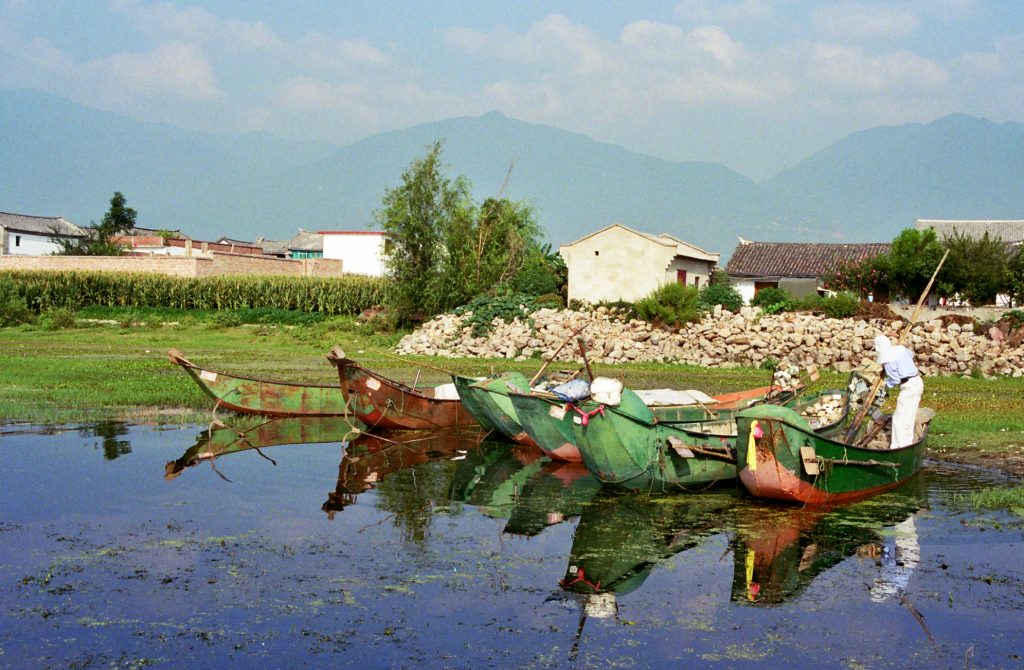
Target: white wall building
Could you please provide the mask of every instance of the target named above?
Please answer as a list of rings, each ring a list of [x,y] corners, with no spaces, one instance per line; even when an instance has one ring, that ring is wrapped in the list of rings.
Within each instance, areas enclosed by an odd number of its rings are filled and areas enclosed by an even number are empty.
[[[372,276],[382,276],[387,273],[384,263],[385,247],[388,237],[384,232],[364,231],[318,231],[323,237],[323,258],[328,259],[338,259],[342,261],[342,271],[347,274],[360,274]]]
[[[67,239],[82,238],[86,234],[84,230],[61,217],[42,217],[0,212],[0,255],[49,255],[60,250],[60,246],[50,240],[53,236]]]

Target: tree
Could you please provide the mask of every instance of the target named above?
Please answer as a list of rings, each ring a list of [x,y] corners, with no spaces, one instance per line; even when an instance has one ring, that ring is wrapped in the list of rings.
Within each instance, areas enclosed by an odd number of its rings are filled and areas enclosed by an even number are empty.
[[[126,206],[126,200],[121,192],[115,192],[110,201],[110,208],[104,215],[99,226],[92,221],[86,229],[86,236],[81,239],[70,239],[59,237],[54,234],[50,239],[61,248],[55,254],[62,255],[114,256],[124,254],[125,247],[113,241],[113,237],[127,233],[134,228],[137,215],[136,210]]]
[[[999,237],[991,238],[987,232],[979,240],[957,231],[944,242],[949,254],[940,276],[952,292],[967,300],[974,306],[994,304],[997,294],[1009,291],[1008,263],[1006,247]]]
[[[468,182],[462,177],[450,180],[441,174],[440,143],[428,146],[427,157],[415,161],[403,175],[403,184],[387,192],[383,201],[384,207],[376,213],[376,221],[391,237],[390,252],[385,262],[396,281],[395,306],[403,320],[421,318],[462,305],[482,293],[508,286],[543,255],[538,239],[540,232],[531,207],[500,198],[490,198],[478,206],[470,199]]]
[[[438,312],[445,300],[437,291],[441,287],[442,263],[445,250],[444,235],[454,235],[465,230],[465,221],[473,215],[468,184],[461,177],[453,181],[442,175],[440,162],[441,142],[429,145],[426,157],[414,160],[402,176],[402,184],[386,191],[382,201],[383,208],[374,213],[375,222],[389,235],[389,251],[384,262],[395,282],[393,301],[401,319],[419,318]]]
[[[944,250],[933,229],[920,230],[909,228],[903,230],[892,242],[888,253],[879,257],[879,268],[888,276],[890,288],[909,299],[914,300],[923,292],[943,255]]]
[[[1008,278],[1007,282],[1012,306],[1019,307],[1024,299],[1024,246],[1018,243],[1015,249],[1010,255],[1008,262],[1007,274]]]

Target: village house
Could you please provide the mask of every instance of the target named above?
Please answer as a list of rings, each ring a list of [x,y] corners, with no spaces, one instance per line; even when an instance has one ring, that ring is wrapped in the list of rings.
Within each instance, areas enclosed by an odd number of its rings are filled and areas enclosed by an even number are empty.
[[[60,247],[52,238],[58,238],[68,240],[84,238],[86,234],[84,230],[62,217],[46,217],[0,212],[0,255],[48,255],[59,251]]]
[[[759,290],[770,287],[782,289],[796,297],[803,297],[823,290],[823,280],[844,265],[873,258],[888,251],[889,243],[809,243],[753,242],[741,238],[726,267],[726,271],[731,281],[746,303],[750,302]]]
[[[288,242],[287,246],[289,259],[299,259],[320,258],[324,258],[324,238],[322,234],[303,230],[300,228],[298,233]]]
[[[323,241],[323,254],[325,258],[342,260],[343,272],[351,274],[360,274],[372,276],[382,276],[387,273],[384,259],[388,242],[387,233],[372,231],[319,231]]]
[[[700,288],[707,284],[720,256],[666,234],[654,235],[637,231],[617,223],[558,248],[568,270],[568,300],[582,300],[592,303],[607,301],[635,301],[648,295],[663,285],[676,282]]]

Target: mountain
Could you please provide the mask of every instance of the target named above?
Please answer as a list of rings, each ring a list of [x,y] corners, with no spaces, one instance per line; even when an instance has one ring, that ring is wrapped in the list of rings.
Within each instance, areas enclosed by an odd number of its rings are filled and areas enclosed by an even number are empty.
[[[929,123],[873,128],[849,136],[766,181],[763,186],[782,200],[797,204],[824,230],[830,230],[856,241],[889,241],[903,228],[912,226],[917,219],[1024,219],[1024,125],[1013,122],[1001,124],[961,114],[952,114]]]
[[[179,229],[195,238],[288,239],[298,230],[367,230],[387,188],[399,185],[403,171],[437,139],[445,142],[442,155],[450,177],[465,175],[477,200],[499,195],[532,203],[548,240],[557,246],[616,222],[650,233],[668,233],[727,258],[739,237],[765,241],[888,241],[918,218],[1023,218],[1024,209],[1024,125],[998,123],[956,114],[927,124],[872,128],[852,135],[760,184],[716,163],[666,161],[555,128],[518,121],[494,112],[475,117],[455,118],[375,135],[345,147],[285,140],[262,134],[222,136],[140,121],[88,108],[43,92],[0,90],[0,210],[48,216],[62,215],[81,226],[101,218],[114,191],[123,191],[143,227]]]

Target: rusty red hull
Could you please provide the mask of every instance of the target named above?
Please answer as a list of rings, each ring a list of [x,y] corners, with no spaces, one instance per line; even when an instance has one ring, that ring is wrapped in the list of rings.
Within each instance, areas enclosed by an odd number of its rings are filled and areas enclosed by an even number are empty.
[[[352,413],[370,429],[415,430],[479,425],[458,399],[439,399],[431,396],[432,389],[418,390],[369,370],[349,359],[332,352],[327,357],[337,367],[342,392],[346,395],[347,404]]]

